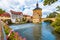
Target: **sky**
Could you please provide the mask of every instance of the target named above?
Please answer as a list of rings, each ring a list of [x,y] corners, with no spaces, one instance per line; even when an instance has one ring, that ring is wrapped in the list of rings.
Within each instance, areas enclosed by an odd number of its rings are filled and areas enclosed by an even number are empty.
[[[45,17],[50,13],[56,11],[56,7],[59,6],[60,6],[60,0],[59,0],[56,2],[50,5],[49,5],[44,6],[43,4],[43,0],[4,0],[0,0],[0,8],[1,8],[7,12],[11,13],[10,12],[10,10],[13,10],[19,12],[23,12],[23,14],[31,15],[32,17],[33,11],[33,10],[36,6],[37,1],[38,1],[40,9],[41,7],[42,9],[42,13],[43,17],[42,15],[43,19]]]

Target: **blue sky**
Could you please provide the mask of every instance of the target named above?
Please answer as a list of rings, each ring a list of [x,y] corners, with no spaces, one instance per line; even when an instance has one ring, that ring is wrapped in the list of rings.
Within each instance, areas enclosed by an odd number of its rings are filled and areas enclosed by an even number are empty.
[[[25,14],[32,15],[34,13],[32,11],[36,6],[37,1],[38,1],[40,9],[41,8],[42,8],[42,12],[43,16],[41,17],[46,17],[46,15],[47,15],[51,12],[52,12],[56,11],[56,7],[59,6],[60,6],[60,0],[59,0],[56,2],[50,5],[48,5],[44,6],[43,4],[43,0],[4,0],[0,0],[0,8],[1,8],[7,12],[11,13],[10,12],[10,10],[19,11],[21,11]]]

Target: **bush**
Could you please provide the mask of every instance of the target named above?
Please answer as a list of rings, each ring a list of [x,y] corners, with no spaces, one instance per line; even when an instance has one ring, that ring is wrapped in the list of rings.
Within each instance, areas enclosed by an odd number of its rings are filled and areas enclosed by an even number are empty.
[[[11,32],[13,33],[9,36],[8,40],[16,40],[14,37],[14,32]]]
[[[56,18],[55,22],[54,22],[51,24],[54,28],[55,32],[60,33],[60,14],[58,14]]]
[[[55,28],[55,32],[60,33],[60,26],[56,27]]]

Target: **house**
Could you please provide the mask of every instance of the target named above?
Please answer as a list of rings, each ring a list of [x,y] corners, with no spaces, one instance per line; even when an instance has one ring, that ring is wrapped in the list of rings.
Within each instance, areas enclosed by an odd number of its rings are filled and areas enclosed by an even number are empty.
[[[7,24],[11,23],[11,17],[9,13],[6,12],[0,15],[0,19]]]
[[[32,22],[32,16],[28,15],[22,15],[24,16],[24,20],[27,22]]]
[[[21,12],[17,12],[10,10],[11,14],[12,23],[13,22],[22,22],[23,17],[23,13]],[[13,20],[14,20],[15,21],[13,21]]]
[[[6,12],[2,14],[1,13],[0,17],[10,17],[10,14]]]
[[[5,12],[6,13],[0,14],[0,19],[5,20],[11,19],[9,18],[11,17],[9,13]]]

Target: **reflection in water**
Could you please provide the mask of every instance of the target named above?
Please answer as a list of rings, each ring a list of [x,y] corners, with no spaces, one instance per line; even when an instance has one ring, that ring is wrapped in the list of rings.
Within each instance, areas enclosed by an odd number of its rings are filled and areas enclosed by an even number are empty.
[[[21,37],[26,37],[27,40],[56,40],[56,37],[58,37],[58,39],[57,40],[60,39],[59,37],[54,35],[53,33],[52,35],[52,32],[53,28],[51,27],[49,23],[45,23],[43,22],[40,24],[32,24],[32,23],[20,25],[11,25],[10,28],[11,28],[17,32],[19,33],[19,35],[23,36]]]
[[[35,24],[35,27],[33,29],[33,35],[35,40],[40,40],[41,38],[41,26],[42,28],[41,24]]]
[[[52,33],[53,29],[50,25],[50,23],[46,23],[42,22],[42,34],[41,32],[42,37],[41,35],[42,40],[56,40],[54,35]]]

